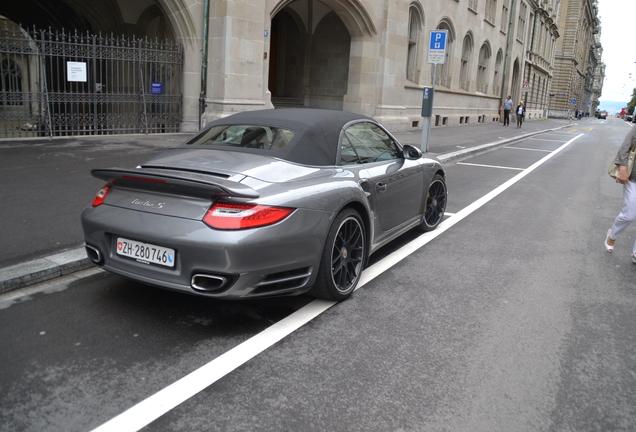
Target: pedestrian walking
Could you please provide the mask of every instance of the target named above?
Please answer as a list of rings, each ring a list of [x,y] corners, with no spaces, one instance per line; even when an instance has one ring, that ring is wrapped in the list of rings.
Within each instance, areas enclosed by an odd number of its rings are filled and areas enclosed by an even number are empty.
[[[504,111],[504,117],[503,124],[504,126],[508,126],[510,121],[510,112],[512,108],[513,102],[510,95],[508,95],[505,101],[502,103],[502,107]]]
[[[520,101],[518,106],[517,107],[515,112],[516,114],[517,124],[517,128],[521,128],[523,121],[526,109],[525,108],[523,101]]]
[[[630,150],[636,145],[636,127],[632,127],[619,150],[615,159],[614,163],[619,166],[619,172],[616,178],[616,182],[623,185],[623,203],[621,212],[616,218],[611,229],[607,233],[605,241],[605,246],[608,252],[612,252],[614,248],[616,239],[636,218],[636,170],[632,169],[632,172],[628,172],[628,167],[627,167]],[[636,240],[631,254],[632,261],[636,264]]]

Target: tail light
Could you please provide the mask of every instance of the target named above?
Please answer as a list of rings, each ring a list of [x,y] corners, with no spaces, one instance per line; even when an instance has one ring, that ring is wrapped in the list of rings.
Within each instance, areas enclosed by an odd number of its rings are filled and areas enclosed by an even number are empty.
[[[92,207],[96,207],[100,205],[103,204],[104,201],[111,187],[110,185],[105,185],[105,186],[101,188],[95,197],[92,203]]]
[[[292,213],[294,209],[278,207],[274,207],[251,204],[238,204],[217,202],[209,209],[202,221],[212,228],[226,230],[235,230],[253,228],[265,226],[273,224],[283,220]]]

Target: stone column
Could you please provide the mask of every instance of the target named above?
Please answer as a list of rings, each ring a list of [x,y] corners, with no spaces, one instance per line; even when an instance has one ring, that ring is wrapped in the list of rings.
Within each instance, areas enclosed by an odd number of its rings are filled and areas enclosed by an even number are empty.
[[[269,48],[269,40],[264,33],[266,28],[264,20],[265,12],[263,2],[241,0],[230,2],[214,2],[210,3],[208,81],[207,107],[203,117],[203,124],[242,111],[271,108],[271,104],[266,96],[267,90],[264,78],[264,57]]]
[[[373,35],[360,35],[352,37],[349,68],[348,89],[344,101],[344,110],[361,113],[375,118],[393,132],[409,131],[409,118],[406,114],[406,97],[405,92],[407,44],[408,18],[408,1],[399,1],[397,7],[391,2],[383,1],[383,19],[377,22],[378,33]]]
[[[381,36],[381,42],[379,64],[379,83],[375,118],[393,132],[405,132],[410,129],[409,118],[406,114],[406,96],[405,91],[408,38],[409,8],[409,1],[385,2],[386,11]]]
[[[379,55],[379,44],[370,36],[352,38],[351,44],[348,83],[347,92],[344,98],[343,110],[363,114],[369,116],[375,116],[378,95],[380,62]]]
[[[200,91],[200,81],[202,53],[203,13],[203,3],[191,0],[165,2],[163,5],[166,15],[170,22],[176,38],[183,47],[183,62],[181,82],[182,100],[182,115],[181,132],[194,132],[198,130],[198,103]]]

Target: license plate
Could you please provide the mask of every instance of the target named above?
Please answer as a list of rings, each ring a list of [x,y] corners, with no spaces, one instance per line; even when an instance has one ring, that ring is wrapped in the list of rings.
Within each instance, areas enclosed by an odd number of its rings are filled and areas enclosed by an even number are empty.
[[[173,249],[122,238],[117,238],[117,254],[123,256],[132,258],[140,262],[148,264],[155,264],[168,267],[174,267],[175,261],[175,252]]]

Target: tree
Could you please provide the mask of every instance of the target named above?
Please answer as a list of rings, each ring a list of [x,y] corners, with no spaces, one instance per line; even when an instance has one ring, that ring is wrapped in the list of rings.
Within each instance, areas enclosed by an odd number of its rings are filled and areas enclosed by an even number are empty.
[[[634,114],[634,110],[636,106],[636,88],[633,89],[632,97],[630,101],[627,106],[627,112],[631,114]]]

